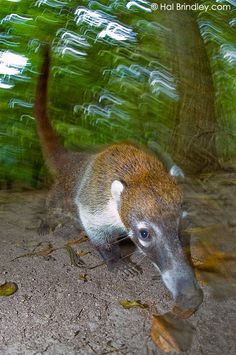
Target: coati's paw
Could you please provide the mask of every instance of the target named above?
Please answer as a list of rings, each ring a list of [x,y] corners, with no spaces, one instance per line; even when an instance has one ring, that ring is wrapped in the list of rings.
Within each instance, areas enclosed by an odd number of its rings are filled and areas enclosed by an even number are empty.
[[[110,272],[111,271],[115,271],[115,270],[121,259],[121,253],[120,248],[117,243],[113,245],[108,245],[104,247],[97,247],[97,249],[102,258],[105,262]]]
[[[121,255],[121,251],[119,245],[117,244],[111,244],[113,245],[108,245],[104,247],[97,247],[97,249],[105,262],[107,266],[109,271],[116,273],[121,273],[125,278],[130,277],[134,277],[141,273],[142,273],[142,269],[137,265],[130,260],[124,260]]]

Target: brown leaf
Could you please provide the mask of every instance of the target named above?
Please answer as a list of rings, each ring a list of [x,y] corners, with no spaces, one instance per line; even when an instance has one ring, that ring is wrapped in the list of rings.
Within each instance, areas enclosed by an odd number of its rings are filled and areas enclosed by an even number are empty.
[[[84,262],[76,252],[70,245],[66,245],[66,249],[68,252],[70,259],[72,267],[73,266],[82,267],[80,266],[85,266],[85,263]]]
[[[85,282],[89,281],[87,279],[87,274],[86,273],[82,273],[79,275],[79,279]]]
[[[66,247],[68,244],[69,246],[82,243],[85,242],[89,241],[88,240],[88,237],[86,236],[84,232],[79,234],[82,236],[78,239],[70,240],[66,243]]]
[[[78,250],[77,255],[81,257],[85,256],[91,252],[84,251],[82,250],[80,251],[79,252]]]
[[[39,256],[47,256],[53,252],[54,250],[54,249],[51,243],[49,241],[46,246],[39,250],[34,252],[34,255]]]
[[[217,209],[221,208],[220,207],[219,204],[215,198],[210,195],[206,194],[198,194],[194,197],[197,199],[203,204],[205,205],[204,207],[212,208]]]
[[[140,308],[145,309],[149,307],[147,304],[142,304],[138,299],[137,301],[133,300],[134,301],[128,300],[122,300],[118,302],[122,305],[123,308],[127,309],[134,308],[138,308],[136,307]]]
[[[0,296],[9,296],[13,294],[17,291],[18,287],[16,283],[12,282],[7,282],[1,285],[0,286]]]
[[[46,245],[40,249],[39,247],[43,246],[42,245],[42,243],[39,243],[32,251],[21,255],[16,257],[10,261],[18,260],[17,259],[26,257],[41,256],[47,256],[53,252],[53,251],[58,249],[54,248],[50,242],[46,242]]]
[[[222,224],[211,224],[211,225],[200,227],[195,227],[187,228],[185,231],[189,234],[193,236],[191,237],[199,237],[197,238],[206,237],[206,238],[210,235],[215,234],[220,232],[218,231],[222,229]]]
[[[214,251],[216,252],[213,252],[204,259],[203,260],[193,259],[194,266],[197,270],[215,273],[223,273],[222,266],[225,266],[225,262],[229,260],[234,260],[235,258],[234,256],[225,254],[225,253],[218,251]]]
[[[185,320],[180,319],[170,313],[165,314],[160,316],[156,315],[153,316],[151,331],[151,337],[153,341],[161,350],[165,352],[169,352],[173,351],[178,352],[185,351],[189,349],[191,345],[194,332],[194,327],[190,323]]]

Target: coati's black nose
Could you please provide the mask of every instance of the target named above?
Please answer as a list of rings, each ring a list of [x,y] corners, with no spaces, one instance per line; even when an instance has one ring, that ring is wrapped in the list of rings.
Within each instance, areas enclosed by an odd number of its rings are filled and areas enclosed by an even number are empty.
[[[178,283],[178,292],[174,300],[174,304],[173,311],[174,313],[182,318],[187,318],[191,316],[198,308],[201,304],[203,300],[203,293],[201,289],[198,285],[196,281],[197,280],[181,279],[180,279]]]

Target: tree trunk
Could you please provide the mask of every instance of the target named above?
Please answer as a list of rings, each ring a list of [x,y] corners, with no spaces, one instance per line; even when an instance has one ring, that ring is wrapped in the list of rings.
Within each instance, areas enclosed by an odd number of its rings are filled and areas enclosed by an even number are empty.
[[[176,162],[188,173],[193,174],[205,171],[212,171],[219,167],[217,156],[215,140],[217,124],[216,120],[215,107],[214,89],[210,66],[205,46],[199,30],[198,24],[194,13],[190,11],[179,11],[175,10],[166,12],[166,19],[168,26],[171,30],[169,35],[167,44],[170,51],[170,59],[172,63],[173,72],[177,79],[177,88],[179,96],[179,102],[175,119],[176,123],[171,142],[170,150]],[[182,0],[178,0],[179,4],[184,2]],[[173,3],[173,1],[167,3]]]

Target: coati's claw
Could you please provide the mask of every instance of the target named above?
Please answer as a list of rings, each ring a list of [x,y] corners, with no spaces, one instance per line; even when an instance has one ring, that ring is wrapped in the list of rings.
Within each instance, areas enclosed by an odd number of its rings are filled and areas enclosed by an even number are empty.
[[[120,261],[117,266],[118,273],[119,273],[126,278],[132,278],[136,277],[139,273],[137,269],[135,268],[134,264],[129,261],[125,261],[121,260]]]
[[[143,269],[138,265],[137,264],[132,262],[133,261],[129,261],[128,264],[129,264],[131,269],[132,269],[134,274],[137,275],[139,275],[143,273]]]

